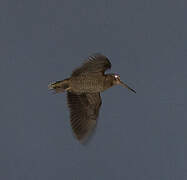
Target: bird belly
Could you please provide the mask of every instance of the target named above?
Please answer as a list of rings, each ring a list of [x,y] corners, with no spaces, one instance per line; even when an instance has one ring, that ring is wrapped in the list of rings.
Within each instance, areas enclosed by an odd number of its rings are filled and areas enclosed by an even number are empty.
[[[104,83],[103,79],[97,78],[87,77],[83,76],[85,77],[73,78],[72,78],[70,83],[71,89],[71,91],[78,93],[83,93],[87,92],[92,93],[99,92],[103,91],[103,87]]]

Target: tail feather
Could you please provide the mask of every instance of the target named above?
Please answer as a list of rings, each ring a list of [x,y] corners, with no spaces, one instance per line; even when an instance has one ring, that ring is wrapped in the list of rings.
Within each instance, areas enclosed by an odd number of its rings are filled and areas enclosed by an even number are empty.
[[[63,92],[69,88],[69,83],[68,79],[64,79],[66,80],[57,81],[48,85],[49,90],[54,90],[56,93]]]

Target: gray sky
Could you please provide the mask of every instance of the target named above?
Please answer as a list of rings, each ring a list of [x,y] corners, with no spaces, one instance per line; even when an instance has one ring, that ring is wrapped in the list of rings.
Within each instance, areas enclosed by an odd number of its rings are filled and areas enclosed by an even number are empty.
[[[187,93],[187,69],[187,25],[186,21],[187,13],[187,2],[183,0],[125,0],[109,1],[103,0],[88,1],[58,0],[35,0],[31,1],[15,0],[1,0],[0,5],[0,79],[1,85],[0,104],[1,108],[0,119],[0,179],[7,180],[59,180],[63,179],[70,180],[101,180],[105,179],[112,180],[116,179],[139,180],[187,180]],[[67,107],[65,94],[52,95],[47,89],[48,82],[67,78],[75,67],[79,66],[87,56],[96,52],[100,52],[109,57],[113,66],[112,71],[120,74],[122,80],[137,91],[137,95],[121,87],[113,87],[102,94],[103,103],[101,109],[96,132],[90,143],[86,146],[82,146],[72,135],[69,120],[69,112]]]

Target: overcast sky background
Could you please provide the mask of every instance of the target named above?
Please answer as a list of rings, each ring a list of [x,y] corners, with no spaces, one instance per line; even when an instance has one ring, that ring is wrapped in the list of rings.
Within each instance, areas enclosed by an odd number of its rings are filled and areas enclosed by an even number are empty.
[[[34,0],[30,1],[18,0],[0,0],[0,84],[1,82],[0,105],[0,179],[5,180],[88,180],[112,180],[116,179],[135,180],[187,180],[187,175],[187,30],[187,0],[119,0],[115,1],[109,0],[97,0],[91,1],[81,0]],[[53,95],[47,90],[48,83],[68,77],[73,69],[80,65],[87,56],[96,52],[101,52],[110,59],[113,66],[111,71],[119,73],[123,81],[136,90],[137,94],[132,93],[126,89],[116,86],[101,94],[103,102],[96,132],[90,143],[85,146],[81,145],[72,135],[69,120],[69,113],[66,103],[66,94]]]

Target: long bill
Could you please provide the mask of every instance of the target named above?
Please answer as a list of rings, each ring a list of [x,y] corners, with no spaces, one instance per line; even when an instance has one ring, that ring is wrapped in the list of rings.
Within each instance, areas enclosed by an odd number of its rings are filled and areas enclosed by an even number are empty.
[[[121,81],[120,80],[120,84],[126,88],[127,88],[133,92],[136,93],[136,91],[131,88],[126,84]]]

